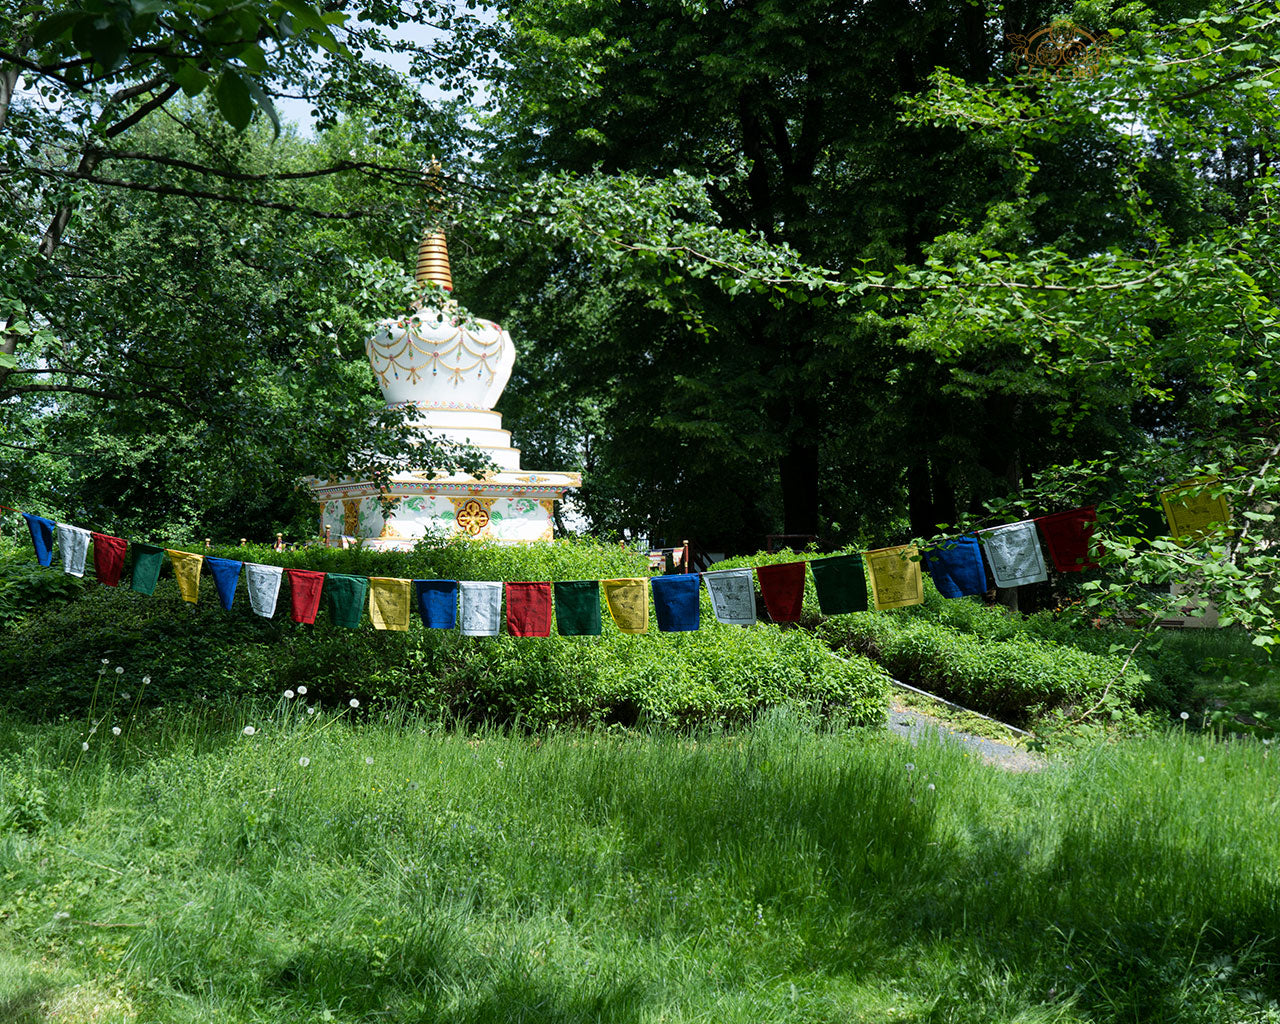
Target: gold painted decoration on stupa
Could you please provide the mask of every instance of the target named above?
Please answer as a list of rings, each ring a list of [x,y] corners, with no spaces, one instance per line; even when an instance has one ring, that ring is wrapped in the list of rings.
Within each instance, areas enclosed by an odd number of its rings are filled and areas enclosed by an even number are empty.
[[[434,283],[440,285],[444,290],[452,292],[453,284],[445,234],[441,230],[425,232],[419,246],[416,266],[415,279],[418,284]]]
[[[444,321],[433,323],[421,314],[403,320],[403,335],[380,332],[368,341],[367,350],[373,369],[385,388],[392,377],[418,384],[429,366],[432,377],[444,372],[448,381],[456,386],[473,373],[488,386],[493,384],[504,345],[504,338],[496,325],[488,338],[458,326],[446,325]]]
[[[455,508],[455,520],[459,528],[470,536],[478,536],[489,526],[491,517],[489,507],[494,499],[485,499],[479,500],[471,499],[450,499]]]

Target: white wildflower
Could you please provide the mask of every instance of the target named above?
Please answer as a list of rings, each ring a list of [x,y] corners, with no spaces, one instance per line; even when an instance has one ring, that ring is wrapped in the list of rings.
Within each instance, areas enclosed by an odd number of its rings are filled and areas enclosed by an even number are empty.
[[[243,734],[247,736],[252,736],[256,733],[256,729],[251,725],[246,725],[243,730]]]
[[[112,729],[112,734],[115,736],[120,736],[122,732],[121,727],[115,725]]]
[[[290,700],[294,698],[295,694],[292,689],[286,689],[283,694],[286,700]]]
[[[298,695],[306,695],[308,691],[306,685],[299,685],[297,688]]]
[[[357,698],[351,698],[349,702],[349,706],[353,708],[358,708],[360,703]]]

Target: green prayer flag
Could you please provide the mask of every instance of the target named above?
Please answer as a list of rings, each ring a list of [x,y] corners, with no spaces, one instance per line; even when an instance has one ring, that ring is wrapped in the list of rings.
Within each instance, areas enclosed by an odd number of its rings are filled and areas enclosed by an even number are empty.
[[[848,554],[809,561],[809,566],[813,574],[816,594],[823,615],[835,615],[868,610],[866,582],[861,554]]]
[[[554,582],[554,595],[555,613],[558,630],[561,635],[599,635],[603,632],[598,581]]]
[[[323,585],[323,595],[328,599],[328,607],[331,620],[335,625],[351,628],[358,628],[362,622],[369,589],[369,581],[368,577],[330,573],[326,573]]]
[[[163,548],[140,542],[135,542],[130,545],[132,556],[132,571],[131,590],[149,596],[153,595],[164,556]]]

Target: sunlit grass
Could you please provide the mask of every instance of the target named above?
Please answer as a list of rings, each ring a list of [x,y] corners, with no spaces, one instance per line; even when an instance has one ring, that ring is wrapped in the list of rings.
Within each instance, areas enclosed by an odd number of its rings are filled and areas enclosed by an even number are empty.
[[[158,711],[116,737],[104,718],[85,753],[83,725],[35,727],[0,721],[0,1004],[17,1020],[222,1021],[975,1021],[1277,1021],[1280,896],[1280,780],[1270,745],[1174,734],[1093,749],[1035,775],[1008,775],[937,742],[914,747],[878,732],[820,732],[781,713],[738,735],[462,733],[372,707],[319,709],[297,693],[272,707]],[[78,1007],[94,992],[97,1017],[54,1016],[57,999]]]

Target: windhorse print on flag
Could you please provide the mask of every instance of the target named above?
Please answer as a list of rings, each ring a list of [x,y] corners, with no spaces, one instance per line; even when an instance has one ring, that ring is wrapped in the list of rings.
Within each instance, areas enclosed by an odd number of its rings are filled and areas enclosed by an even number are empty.
[[[462,635],[478,637],[494,637],[500,635],[503,584],[498,581],[459,581],[460,604],[459,619],[459,630]]]
[[[873,599],[877,611],[923,604],[923,582],[918,550],[914,545],[900,545],[866,552],[865,556],[871,580]]]
[[[1184,546],[1218,529],[1225,527],[1230,521],[1230,512],[1224,494],[1214,492],[1219,482],[1217,476],[1205,476],[1180,483],[1161,492],[1161,503],[1173,538],[1179,546]]]
[[[1004,589],[1048,581],[1048,572],[1034,523],[1031,519],[983,530],[979,534],[983,550],[997,587]]]
[[[753,570],[748,568],[707,571],[703,576],[717,621],[724,624],[750,626],[756,622],[756,607]]]

